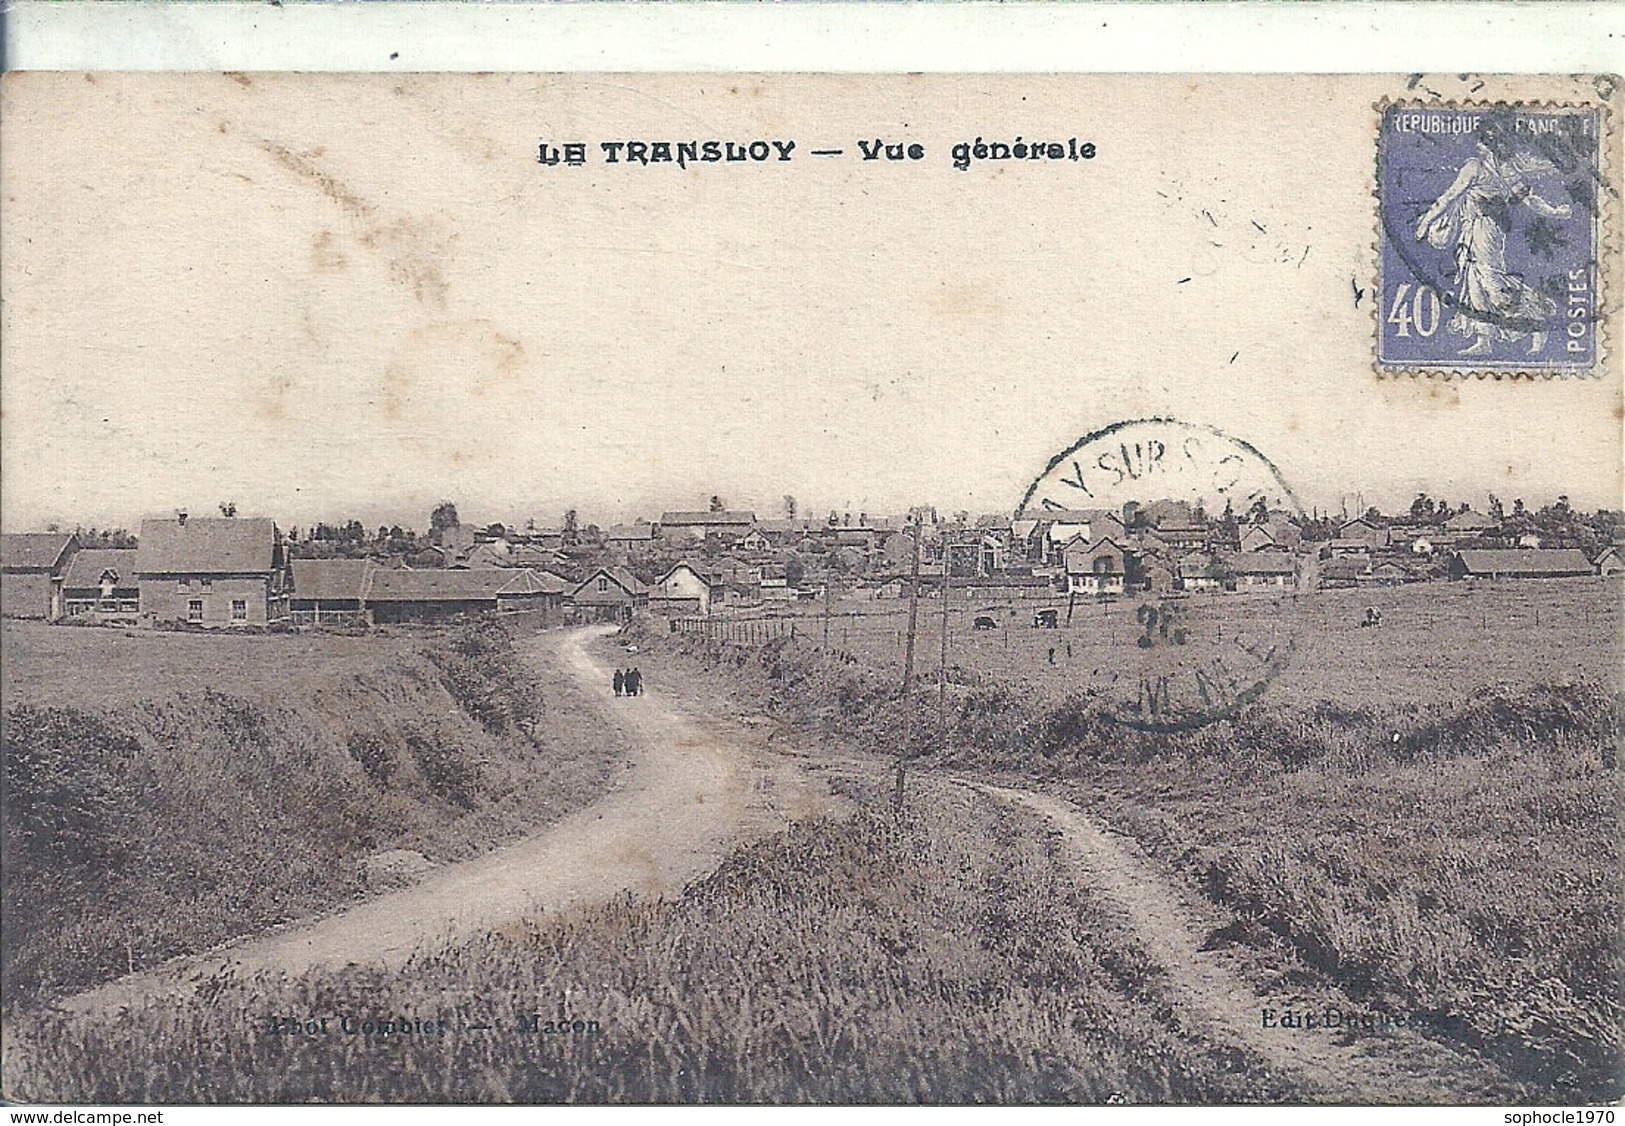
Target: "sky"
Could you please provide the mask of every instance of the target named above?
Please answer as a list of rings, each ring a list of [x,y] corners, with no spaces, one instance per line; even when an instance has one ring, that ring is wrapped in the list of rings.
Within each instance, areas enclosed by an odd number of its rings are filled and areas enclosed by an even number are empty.
[[[1163,416],[1218,429],[1260,450],[1307,508],[1406,507],[1417,491],[1482,507],[1489,493],[1539,506],[1564,493],[1580,508],[1621,506],[1621,387],[1617,359],[1599,380],[1380,379],[1373,374],[1376,102],[1406,92],[1398,78],[1085,77],[9,75],[5,76],[0,348],[0,527],[135,525],[143,515],[210,511],[223,499],[288,526],[351,518],[423,528],[436,501],[453,499],[465,519],[556,525],[567,506],[599,524],[705,505],[712,493],[768,516],[792,493],[806,512],[1011,511],[1054,454],[1116,421]],[[791,161],[606,165],[602,141],[796,141]],[[981,138],[1093,142],[1093,160],[952,163],[953,145]],[[922,160],[861,160],[858,139],[922,145]],[[539,143],[583,142],[591,159],[581,167],[538,163]]]

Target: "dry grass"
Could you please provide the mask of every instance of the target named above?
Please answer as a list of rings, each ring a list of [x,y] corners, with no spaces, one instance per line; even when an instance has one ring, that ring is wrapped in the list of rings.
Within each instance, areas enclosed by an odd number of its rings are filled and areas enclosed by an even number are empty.
[[[443,861],[478,853],[576,809],[602,792],[624,748],[568,698],[542,711],[536,671],[521,664],[508,637],[488,631],[414,635],[411,649],[387,642],[371,655],[356,653],[350,638],[296,638],[304,664],[278,671],[273,660],[293,655],[278,637],[174,637],[129,652],[113,630],[26,631],[32,652],[86,670],[76,685],[43,674],[38,656],[14,689],[8,664],[4,719],[4,993],[8,1007],[38,994],[74,990],[291,919],[317,913],[367,893],[360,862],[372,852],[409,848]],[[93,707],[94,684],[125,680],[145,668],[158,684],[185,683],[185,690],[139,694],[115,707]],[[207,646],[217,645],[222,659],[213,669],[199,664]],[[135,659],[136,673],[114,664]]]
[[[1357,603],[1309,603],[1296,685],[1284,681],[1238,719],[1170,735],[1139,734],[1102,720],[1088,691],[982,675],[974,685],[951,684],[948,729],[939,728],[930,682],[914,728],[919,766],[1025,778],[1057,788],[1132,836],[1175,873],[1244,922],[1235,932],[1288,940],[1303,962],[1363,1001],[1423,1016],[1441,1037],[1486,1054],[1517,1080],[1556,1099],[1619,1097],[1625,951],[1616,940],[1625,900],[1618,817],[1620,717],[1617,585],[1611,612],[1597,604],[1598,583],[1436,589],[1437,600],[1399,589],[1382,629],[1319,633]],[[669,639],[647,655],[710,673],[794,722],[890,756],[905,730],[894,664],[818,652],[805,629],[799,641],[748,651]]]
[[[1074,882],[1047,831],[1023,815],[954,787],[937,786],[902,825],[868,807],[848,820],[816,822],[744,850],[674,903],[621,902],[571,920],[420,957],[399,974],[312,975],[293,982],[204,983],[201,997],[94,1020],[41,1019],[25,1026],[28,1054],[7,1063],[11,1095],[68,1102],[345,1101],[703,1103],[1041,1103],[1274,1101],[1298,1094],[1265,1078],[1257,1060],[1187,1038],[1159,988],[1159,973]],[[268,1015],[377,1017],[398,1014],[449,1020],[449,1034],[436,1038],[274,1037],[260,1033]],[[518,1035],[516,1017],[532,1013],[597,1021],[598,1034]]]

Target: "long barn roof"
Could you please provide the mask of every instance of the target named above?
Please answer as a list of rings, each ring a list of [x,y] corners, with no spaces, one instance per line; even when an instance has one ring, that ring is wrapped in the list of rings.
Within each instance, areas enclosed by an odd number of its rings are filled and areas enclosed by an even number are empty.
[[[1527,575],[1532,576],[1558,576],[1592,574],[1594,569],[1583,553],[1577,549],[1466,549],[1457,553],[1466,571],[1475,574]]]
[[[9,570],[52,569],[74,539],[71,534],[57,533],[7,533],[0,536],[0,565]]]
[[[495,600],[499,595],[562,594],[567,585],[552,574],[524,569],[491,569],[437,570],[380,569],[374,572],[367,597],[369,602],[415,602]]]
[[[668,525],[685,526],[691,525],[700,526],[731,526],[756,524],[755,514],[748,511],[673,511],[663,513],[660,522],[662,526]]]

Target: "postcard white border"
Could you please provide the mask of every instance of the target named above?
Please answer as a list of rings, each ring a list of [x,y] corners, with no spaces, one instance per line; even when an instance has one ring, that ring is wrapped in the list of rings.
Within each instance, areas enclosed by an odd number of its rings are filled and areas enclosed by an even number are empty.
[[[1289,4],[1092,3],[768,4],[707,2],[656,6],[622,3],[321,2],[253,3],[19,0],[4,9],[4,67],[14,70],[120,70],[632,72],[797,71],[844,72],[1356,72],[1595,73],[1625,70],[1625,4],[1614,2],[1349,3]]]

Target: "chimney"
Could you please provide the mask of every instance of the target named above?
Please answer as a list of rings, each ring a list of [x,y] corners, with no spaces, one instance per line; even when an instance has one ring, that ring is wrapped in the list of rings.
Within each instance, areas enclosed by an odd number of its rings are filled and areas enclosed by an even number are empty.
[[[188,516],[187,510],[177,510],[177,521],[180,527],[186,527]]]

